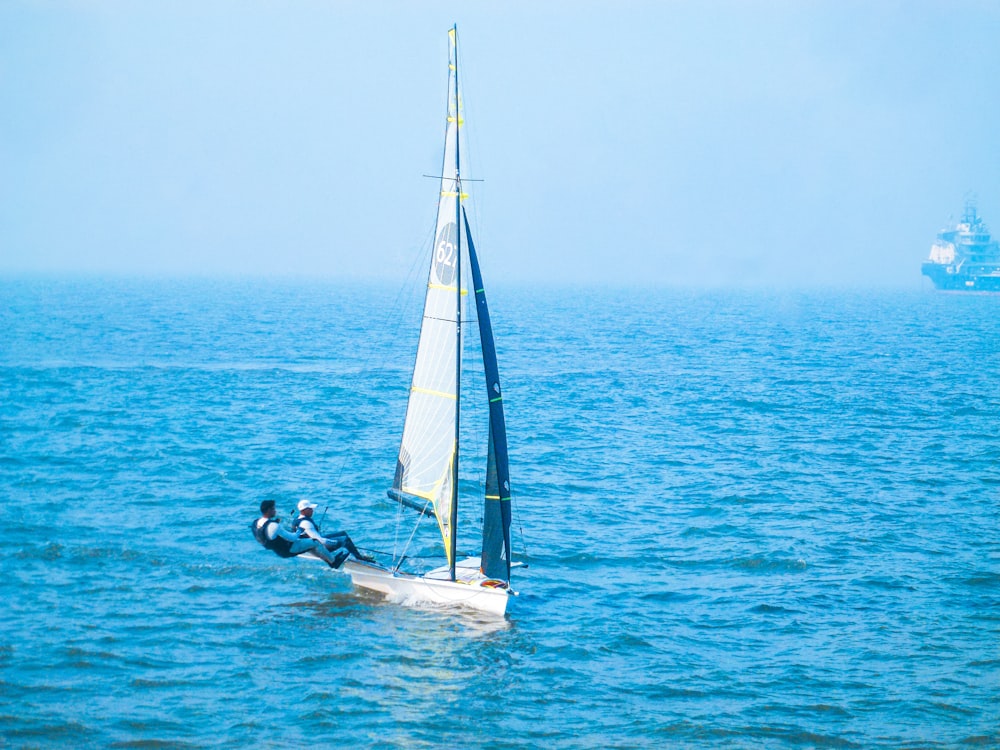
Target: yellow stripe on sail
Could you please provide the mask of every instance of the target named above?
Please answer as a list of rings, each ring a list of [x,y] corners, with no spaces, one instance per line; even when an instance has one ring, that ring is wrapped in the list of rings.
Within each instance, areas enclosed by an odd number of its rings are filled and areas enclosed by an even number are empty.
[[[421,388],[416,386],[411,387],[411,392],[415,392],[438,397],[454,400],[457,399],[456,395],[434,390]]]
[[[429,283],[427,288],[441,290],[452,292],[456,291],[456,287],[432,283]],[[461,292],[461,296],[468,296],[468,290],[464,288]]]
[[[447,122],[452,123],[450,122],[455,122],[455,117],[453,116],[448,116],[447,118]],[[458,121],[459,126],[465,125],[464,124],[464,118],[459,118]]]

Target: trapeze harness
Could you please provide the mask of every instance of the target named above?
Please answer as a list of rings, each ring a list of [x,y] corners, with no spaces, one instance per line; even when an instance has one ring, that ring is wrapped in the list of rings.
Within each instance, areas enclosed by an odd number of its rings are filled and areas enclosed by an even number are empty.
[[[300,538],[311,538],[301,527],[302,522],[305,521],[311,523],[317,534],[323,536],[318,523],[313,518],[307,518],[304,514],[299,514],[294,520],[291,525],[292,531],[297,532],[300,536]]]
[[[286,558],[294,557],[301,553],[292,553],[291,550],[292,543],[280,536],[270,539],[267,534],[267,529],[270,524],[278,524],[279,520],[269,519],[262,525],[258,525],[256,521],[251,524],[251,530],[256,540],[264,547],[274,552],[281,557]]]

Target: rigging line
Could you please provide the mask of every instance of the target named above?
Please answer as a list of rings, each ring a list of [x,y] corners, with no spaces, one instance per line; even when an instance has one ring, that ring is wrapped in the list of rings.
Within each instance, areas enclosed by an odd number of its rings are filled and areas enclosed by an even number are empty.
[[[399,547],[399,532],[402,522],[402,504],[397,502],[396,515],[394,526],[393,545],[392,559],[397,560],[397,551]]]
[[[385,314],[383,329],[392,332],[389,340],[397,342],[409,304],[400,304],[405,294],[411,298],[417,293],[415,281],[428,247],[432,246],[436,227],[432,226],[419,245],[420,251],[413,254],[413,260],[404,280],[397,290],[395,298]],[[333,473],[333,485],[339,485],[348,462],[353,456],[347,452],[342,458],[339,466]],[[358,373],[367,372],[376,353],[375,347],[369,347],[365,359]],[[379,365],[372,371],[375,381],[380,380],[387,368],[383,365]],[[329,506],[328,503],[323,512],[324,519]],[[382,358],[379,362],[386,362],[389,358]]]
[[[424,316],[423,319],[428,320],[433,320],[439,322],[444,322],[454,325],[458,322],[452,318],[445,318],[434,316]],[[461,325],[467,325],[473,321],[462,321]]]
[[[395,552],[368,547],[358,546],[359,550],[379,555],[383,555],[395,559]],[[438,554],[436,555],[405,555],[404,559],[416,560],[433,559],[444,559],[443,555]]]
[[[454,181],[455,178],[439,175],[430,175],[424,174],[421,176],[438,180],[444,179]],[[485,182],[485,179],[476,179],[472,178],[462,177],[461,180],[463,182]]]
[[[458,51],[461,56],[461,69],[464,86],[462,93],[463,123],[461,130],[464,140],[462,145],[465,156],[466,167],[473,165],[487,173],[488,162],[481,157],[484,153],[480,145],[480,133],[478,128],[467,124],[478,122],[478,112],[475,98],[476,92],[488,88],[480,86],[481,80],[476,63],[476,55],[469,60],[462,49]],[[478,188],[474,190],[469,190],[469,197],[463,203],[467,210],[473,214],[473,225],[479,228],[481,237],[486,234],[486,226],[482,221],[482,215],[479,205],[485,198],[484,192]],[[469,180],[471,182],[487,182],[490,178]],[[468,178],[462,176],[462,183],[466,182]],[[482,259],[482,248],[478,250]],[[469,91],[473,91],[471,100]],[[474,85],[468,85],[471,80]]]
[[[523,530],[519,507],[516,501],[515,493],[512,492],[510,500],[514,513],[517,517],[518,531],[520,538],[523,553],[526,558],[530,558],[526,544],[526,539]]]
[[[408,549],[419,526],[419,523],[427,513],[427,507],[432,504],[429,499],[425,504],[409,537],[400,555],[398,563],[394,568],[394,572],[397,571],[407,557],[406,552]],[[403,507],[401,503],[399,507]]]

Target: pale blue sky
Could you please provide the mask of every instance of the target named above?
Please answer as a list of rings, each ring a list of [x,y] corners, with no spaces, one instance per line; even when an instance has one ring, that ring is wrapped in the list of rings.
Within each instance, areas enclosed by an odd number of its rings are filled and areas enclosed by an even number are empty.
[[[683,2],[226,2],[4,1],[0,13],[0,273],[244,274],[393,279],[405,276],[434,222],[435,183],[421,176],[440,170],[449,26],[459,24],[471,153],[465,174],[483,178],[477,201],[485,268],[490,278],[513,282],[712,285],[885,286],[921,288],[919,267],[935,234],[974,192],[986,221],[1000,234],[1000,1],[911,2],[822,0]]]

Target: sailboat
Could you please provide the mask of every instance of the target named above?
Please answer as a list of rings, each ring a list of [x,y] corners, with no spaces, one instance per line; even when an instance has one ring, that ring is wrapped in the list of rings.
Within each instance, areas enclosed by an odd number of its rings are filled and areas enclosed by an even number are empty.
[[[350,560],[343,567],[356,586],[386,594],[394,599],[449,605],[460,605],[502,616],[513,593],[510,584],[510,545],[511,499],[506,429],[494,337],[479,263],[463,202],[465,198],[461,173],[463,108],[459,85],[457,27],[449,29],[448,106],[436,228],[425,295],[423,313],[401,441],[390,498],[438,521],[447,564],[420,575],[401,571],[402,557],[389,566]],[[480,556],[457,560],[458,531],[462,522],[459,492],[459,446],[463,411],[470,409],[489,410],[484,495],[473,508],[483,510],[482,546]],[[474,334],[464,309],[469,291],[471,281],[486,388],[477,399],[461,398],[463,337]]]

